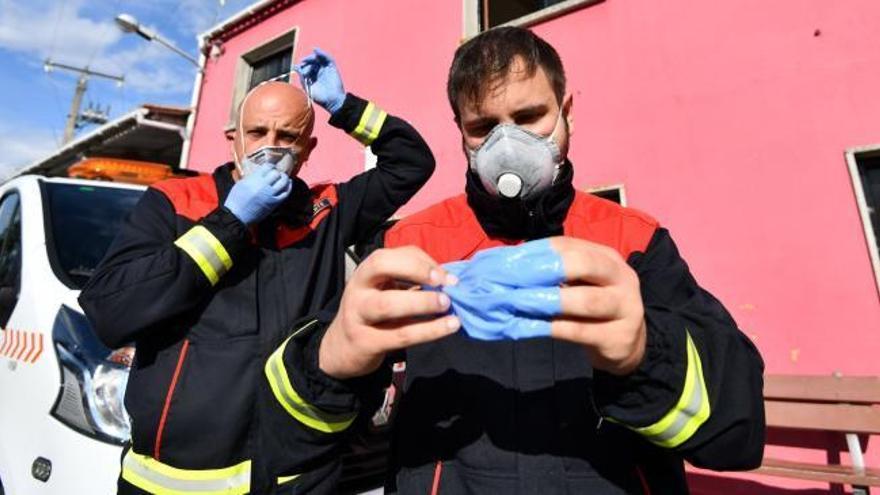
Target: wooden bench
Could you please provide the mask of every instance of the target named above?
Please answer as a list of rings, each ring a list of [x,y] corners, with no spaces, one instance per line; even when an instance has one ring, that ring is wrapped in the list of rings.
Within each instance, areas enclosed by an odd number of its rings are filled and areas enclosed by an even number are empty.
[[[852,486],[854,494],[868,494],[870,486],[880,486],[880,470],[866,467],[860,437],[880,434],[880,377],[858,377],[765,375],[764,397],[768,431],[771,444],[774,430],[795,439],[807,437],[812,432],[831,432],[844,438],[852,460],[852,465],[842,465],[826,441],[824,446],[829,453],[829,462],[825,464],[796,462],[765,457],[761,467],[755,471],[762,474]]]

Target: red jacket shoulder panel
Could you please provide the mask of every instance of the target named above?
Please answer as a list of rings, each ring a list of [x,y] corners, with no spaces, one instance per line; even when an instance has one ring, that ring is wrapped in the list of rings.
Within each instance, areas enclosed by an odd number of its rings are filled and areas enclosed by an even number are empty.
[[[634,252],[644,252],[659,224],[654,218],[638,210],[621,206],[616,203],[578,190],[563,226],[565,235],[583,239],[606,245],[615,249],[626,259]]]
[[[212,175],[205,174],[196,177],[168,179],[155,183],[150,186],[164,194],[172,204],[176,213],[195,222],[205,216],[217,207],[219,202],[216,185]]]
[[[398,247],[408,245],[415,245],[426,251],[432,258],[441,263],[468,259],[478,251],[493,247],[520,243],[488,238],[469,206],[465,195],[460,195],[441,202],[401,220],[385,233],[385,247]],[[626,259],[634,252],[644,252],[658,226],[658,222],[648,215],[637,210],[623,207],[613,202],[582,192],[577,192],[564,224],[564,234],[613,247]]]
[[[467,203],[466,195],[462,194],[438,203],[398,221],[384,236],[384,245],[389,248],[414,245],[424,250],[439,263],[467,259],[477,251],[503,243],[488,238]]]

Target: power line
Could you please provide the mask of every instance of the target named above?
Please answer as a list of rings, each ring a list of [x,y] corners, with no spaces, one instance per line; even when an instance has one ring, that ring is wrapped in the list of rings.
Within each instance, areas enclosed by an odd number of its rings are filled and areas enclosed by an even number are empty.
[[[83,96],[87,88],[88,81],[90,77],[98,77],[113,80],[120,84],[124,83],[124,76],[119,76],[93,70],[86,67],[77,67],[55,62],[47,59],[44,64],[46,71],[50,71],[56,69],[62,69],[79,74],[79,76],[68,116],[63,139],[63,143],[66,143],[73,139],[74,131],[84,123],[99,123],[102,121],[106,122],[106,113],[94,109],[90,107],[86,114],[81,114],[80,109]]]
[[[89,67],[100,49],[101,49],[104,43],[98,43],[95,47],[88,59],[88,60],[84,66]],[[120,0],[115,0],[113,7],[113,12],[118,12],[119,10]],[[114,31],[109,31],[112,32]],[[106,36],[105,39],[106,41]]]
[[[64,111],[63,107],[61,103],[59,92],[56,82],[53,76],[50,71],[49,75],[50,85],[52,89],[53,98],[55,102],[57,111],[59,115],[63,115]],[[51,128],[56,145],[60,147],[62,143],[59,137],[54,125]]]
[[[58,28],[60,23],[60,21],[67,6],[67,0],[62,0],[62,3],[58,11],[58,14],[56,15],[55,24],[52,31],[52,40],[50,45],[49,56],[50,57],[54,55],[54,50],[57,39]]]

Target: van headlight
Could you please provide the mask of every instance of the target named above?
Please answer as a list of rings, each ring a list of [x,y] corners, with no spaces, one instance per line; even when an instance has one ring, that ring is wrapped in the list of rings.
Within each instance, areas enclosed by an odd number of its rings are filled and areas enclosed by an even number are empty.
[[[85,315],[62,304],[53,326],[53,343],[60,363],[61,385],[51,412],[52,416],[77,431],[102,441],[115,444],[124,444],[130,437],[130,419],[124,407],[124,396],[134,349],[129,347],[113,351],[99,341]]]

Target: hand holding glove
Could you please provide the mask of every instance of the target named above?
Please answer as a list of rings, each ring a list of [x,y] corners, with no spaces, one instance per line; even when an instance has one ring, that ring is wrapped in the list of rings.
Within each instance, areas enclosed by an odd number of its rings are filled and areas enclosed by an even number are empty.
[[[313,52],[304,58],[295,66],[295,70],[300,74],[305,84],[309,86],[312,100],[326,110],[332,115],[342,107],[346,94],[336,63],[330,55],[319,48],[315,48]]]

